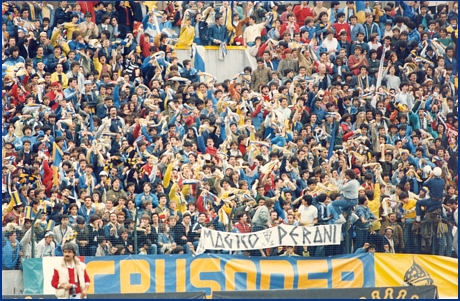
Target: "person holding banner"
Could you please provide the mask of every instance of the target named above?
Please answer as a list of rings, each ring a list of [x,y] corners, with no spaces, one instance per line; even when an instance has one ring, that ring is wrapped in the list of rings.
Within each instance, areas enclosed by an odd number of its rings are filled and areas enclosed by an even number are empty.
[[[313,204],[313,199],[311,195],[304,195],[302,198],[302,202],[298,210],[298,214],[300,221],[299,221],[301,226],[313,226],[318,223],[318,210],[315,206],[311,205]]]
[[[85,299],[90,283],[90,279],[86,271],[86,265],[75,256],[77,246],[73,243],[66,243],[62,248],[64,256],[59,262],[59,263],[54,269],[54,273],[52,279],[51,284],[56,290],[55,296],[59,299]]]
[[[266,199],[268,200],[265,200],[263,205],[258,208],[254,215],[252,219],[253,225],[253,232],[259,231],[270,227],[271,226],[270,221],[270,211],[274,204],[272,200],[270,199]]]

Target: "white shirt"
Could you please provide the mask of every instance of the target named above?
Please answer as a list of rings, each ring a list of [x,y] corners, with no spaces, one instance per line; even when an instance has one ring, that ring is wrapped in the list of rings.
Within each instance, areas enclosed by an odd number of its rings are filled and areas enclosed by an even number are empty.
[[[337,52],[338,42],[336,38],[331,39],[333,40],[328,40],[327,38],[325,39],[324,39],[322,43],[322,47],[327,49],[328,52],[333,50]]]
[[[261,34],[261,32],[265,25],[263,24],[265,23],[261,23],[252,25],[246,27],[243,34],[243,39],[244,37],[245,42],[254,42],[256,37],[260,36]]]
[[[284,118],[282,118],[284,119],[280,121],[283,122],[284,122],[285,119],[289,119],[292,111],[287,106],[286,108],[280,107],[277,111],[281,113]]]
[[[316,207],[312,205],[311,205],[307,207],[303,205],[301,205],[298,210],[300,214],[300,224],[306,226],[314,226],[314,220],[318,218],[318,211]]]

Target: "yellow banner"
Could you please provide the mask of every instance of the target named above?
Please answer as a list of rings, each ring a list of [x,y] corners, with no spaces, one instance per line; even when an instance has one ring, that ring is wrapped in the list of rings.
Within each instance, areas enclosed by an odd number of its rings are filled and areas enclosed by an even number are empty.
[[[430,255],[385,254],[375,253],[375,281],[376,287],[399,286],[412,285],[416,286],[427,285],[434,285],[438,287],[439,298],[458,298],[458,260],[453,258]]]

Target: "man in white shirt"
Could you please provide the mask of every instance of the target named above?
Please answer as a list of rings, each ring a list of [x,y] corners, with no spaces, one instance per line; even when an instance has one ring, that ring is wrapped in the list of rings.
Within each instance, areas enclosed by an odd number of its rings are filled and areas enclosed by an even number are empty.
[[[300,225],[302,226],[306,226],[310,227],[313,226],[318,223],[318,211],[316,207],[312,205],[313,201],[312,196],[310,195],[304,195],[302,199],[302,203],[298,210],[299,220]]]
[[[409,93],[408,90],[409,86],[407,82],[403,82],[400,86],[400,91],[396,96],[396,103],[399,103],[404,105],[408,107],[409,109],[413,107],[414,102],[414,98],[413,94]]]
[[[285,118],[286,119],[289,119],[291,115],[292,112],[290,108],[288,108],[288,102],[286,98],[284,98],[280,100],[280,106],[277,111],[281,114],[277,114],[279,117],[280,115],[282,116],[282,120],[279,121],[284,123]]]
[[[256,24],[256,17],[254,16],[250,16],[249,23],[245,30],[244,31],[243,35],[244,43],[247,45],[251,47],[255,45],[255,41],[256,37],[260,36],[262,31],[267,23],[268,21],[268,17],[264,23],[262,23]]]

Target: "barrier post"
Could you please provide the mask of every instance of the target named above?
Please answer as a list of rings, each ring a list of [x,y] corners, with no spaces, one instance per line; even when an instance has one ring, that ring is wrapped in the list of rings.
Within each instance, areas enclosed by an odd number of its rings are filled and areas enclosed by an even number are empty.
[[[138,254],[138,248],[137,231],[137,226],[138,212],[138,208],[136,207],[135,215],[134,220],[134,251],[135,255]]]
[[[35,217],[32,223],[31,232],[31,239],[32,247],[31,254],[31,258],[35,258],[35,235],[34,237],[35,232],[34,230],[36,221],[39,215],[40,217],[42,213],[42,209],[40,209],[35,216]]]
[[[345,254],[351,254],[351,238],[352,238],[350,234],[351,230],[352,230],[350,226],[350,216],[352,211],[352,207],[349,207],[347,210],[347,218],[346,216],[347,221],[345,224],[346,230],[345,228],[346,235],[345,239],[346,247]]]

